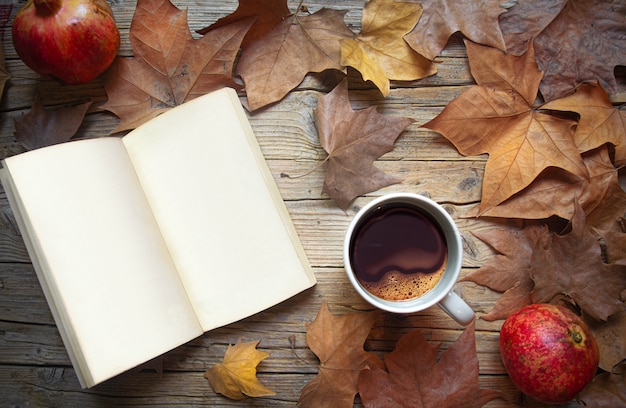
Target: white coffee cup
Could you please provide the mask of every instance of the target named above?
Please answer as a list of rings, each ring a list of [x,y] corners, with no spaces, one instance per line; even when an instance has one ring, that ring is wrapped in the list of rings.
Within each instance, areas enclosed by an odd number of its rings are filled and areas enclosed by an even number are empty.
[[[462,244],[460,234],[452,217],[438,204],[432,200],[420,195],[408,193],[391,193],[377,198],[371,201],[358,212],[348,227],[344,243],[344,260],[346,273],[350,281],[356,290],[366,301],[380,309],[396,313],[411,313],[424,310],[436,304],[461,325],[468,325],[474,318],[474,311],[453,290],[461,269],[462,261]],[[355,236],[361,225],[368,220],[373,213],[388,205],[401,206],[407,206],[425,214],[438,225],[443,233],[447,249],[447,261],[442,275],[436,286],[420,296],[404,300],[386,300],[371,293],[364,287],[356,276],[353,263],[351,259],[351,250]]]

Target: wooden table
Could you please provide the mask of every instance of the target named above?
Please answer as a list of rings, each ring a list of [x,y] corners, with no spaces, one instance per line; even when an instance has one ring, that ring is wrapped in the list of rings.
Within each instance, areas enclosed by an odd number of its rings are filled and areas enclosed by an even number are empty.
[[[377,104],[381,112],[412,117],[417,121],[400,136],[395,149],[375,163],[384,171],[402,177],[405,181],[357,199],[346,213],[321,193],[325,167],[319,165],[326,155],[319,143],[312,112],[318,97],[332,89],[341,76],[332,72],[308,76],[302,85],[280,103],[250,116],[250,120],[298,231],[318,280],[315,287],[277,306],[244,320],[210,332],[134,370],[88,390],[81,390],[37,280],[4,192],[0,194],[0,406],[62,407],[77,406],[241,406],[295,406],[303,386],[317,374],[317,359],[306,345],[305,322],[313,321],[323,301],[327,301],[332,314],[351,313],[371,309],[356,293],[345,276],[342,259],[342,241],[348,223],[360,206],[382,193],[401,191],[423,194],[443,204],[456,220],[464,239],[464,276],[482,264],[494,254],[469,232],[494,228],[494,223],[462,217],[478,204],[486,156],[462,157],[444,137],[419,126],[438,114],[445,105],[473,84],[465,51],[459,36],[454,36],[439,58],[439,74],[420,81],[395,85],[387,99],[360,82],[358,74],[350,72],[354,110]],[[11,20],[24,1],[5,0],[0,3],[3,44],[11,77],[2,99],[0,121],[0,156],[5,157],[24,151],[13,136],[15,119],[28,111],[36,94],[41,95],[46,107],[92,99],[96,102],[79,131],[80,137],[108,136],[119,120],[99,107],[107,97],[100,79],[84,86],[64,86],[40,79],[18,59],[11,42]],[[277,393],[275,397],[231,401],[213,392],[203,375],[206,369],[221,360],[228,345],[240,338],[244,341],[260,340],[259,348],[271,354],[259,367],[258,378]],[[391,351],[400,336],[417,327],[429,340],[441,342],[444,350],[460,335],[462,328],[438,308],[434,307],[426,311],[406,316],[383,314],[365,345],[367,349],[380,353]],[[488,407],[525,406],[542,406],[523,397],[510,382],[500,361],[498,346],[500,322],[491,323],[478,319],[476,323],[477,351],[480,363],[480,383],[482,387],[502,390],[510,401],[493,400]],[[180,8],[188,8],[191,31],[202,28],[236,9],[237,1],[204,2],[178,0],[173,3]],[[473,283],[458,283],[455,289],[479,315],[490,310],[499,295]],[[136,1],[115,0],[113,7],[122,36],[121,56],[132,56],[128,33]],[[306,3],[311,12],[324,5],[349,10],[346,19],[355,32],[359,31],[363,1],[345,0],[341,2],[319,0]],[[616,103],[626,101],[626,88],[621,70],[620,92],[615,98]],[[310,173],[297,179],[286,177]],[[288,1],[292,10],[298,2]],[[295,336],[295,346],[292,350],[291,336]]]

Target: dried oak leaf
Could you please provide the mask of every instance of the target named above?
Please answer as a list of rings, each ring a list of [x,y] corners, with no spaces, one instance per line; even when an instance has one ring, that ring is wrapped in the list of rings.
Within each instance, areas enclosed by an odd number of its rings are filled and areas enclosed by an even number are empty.
[[[577,304],[584,313],[597,320],[606,321],[608,317],[620,311],[626,310],[626,305],[621,299],[621,293],[626,290],[626,265],[603,263],[600,244],[592,230],[586,223],[586,219],[581,207],[577,204],[571,224],[571,231],[563,235],[551,233],[542,235],[532,254],[530,275],[535,284],[531,297],[533,303],[548,303],[558,296],[564,296]]]
[[[117,115],[121,120],[114,132],[131,129],[136,127],[168,109],[223,86],[236,86],[232,78],[232,69],[239,50],[241,41],[253,22],[253,19],[240,21],[212,31],[201,38],[194,39],[189,30],[186,11],[179,10],[168,0],[139,0],[130,26],[130,41],[135,54],[134,58],[117,58],[108,71],[105,86],[109,99],[102,107]]]
[[[497,205],[529,185],[541,172],[550,167],[559,167],[579,177],[588,178],[588,173],[573,140],[575,122],[540,112],[533,108],[542,74],[537,68],[532,47],[521,57],[506,54],[499,50],[465,41],[468,53],[471,72],[478,85],[471,87],[447,105],[441,113],[423,126],[440,133],[454,144],[462,155],[489,153],[484,175],[479,215]]]
[[[306,325],[307,337],[307,342],[311,350],[316,354],[320,361],[320,367],[318,375],[303,388],[298,403],[304,407],[315,407],[330,406],[339,408],[344,407],[353,407],[355,396],[357,392],[358,376],[363,369],[368,368],[383,367],[383,362],[374,353],[364,351],[363,345],[375,321],[377,315],[376,311],[348,314],[340,316],[335,316],[331,314],[325,301],[321,307],[314,322]]]
[[[277,25],[281,23],[285,18],[289,17],[291,13],[287,5],[287,0],[239,0],[239,4],[237,8],[233,13],[221,18],[209,26],[197,31],[200,34],[206,34],[211,31],[230,24],[251,18],[255,18],[254,23],[242,41],[241,48],[245,49],[247,45],[263,37]]]
[[[388,371],[381,369],[364,369],[359,376],[359,393],[365,407],[398,407],[431,408],[481,407],[493,399],[502,398],[502,394],[495,390],[481,389],[479,385],[479,363],[476,352],[474,321],[472,322],[449,348],[445,350],[437,362],[440,344],[430,345],[419,330],[414,330],[403,336],[398,342],[394,351],[385,356],[385,364]]]
[[[40,97],[37,95],[30,110],[20,118],[15,120],[15,139],[27,150],[32,150],[69,141],[76,133],[81,125],[92,102],[88,102],[73,106],[68,106],[47,110],[44,107]]]
[[[374,166],[374,160],[393,149],[394,143],[404,129],[414,121],[410,118],[381,114],[373,107],[354,112],[351,107],[345,79],[328,94],[319,98],[315,114],[320,142],[322,146],[329,155],[327,158],[328,164],[322,192],[335,200],[342,209],[346,210],[352,200],[358,196],[398,182],[397,178],[386,174]]]
[[[495,250],[497,254],[486,262],[477,270],[464,277],[460,281],[470,281],[498,292],[502,292],[502,296],[497,300],[492,310],[480,318],[488,321],[503,320],[520,308],[532,303],[530,295],[533,289],[534,284],[529,274],[533,249],[542,234],[547,232],[547,226],[534,224],[528,226],[521,230],[511,230],[495,229],[483,232],[477,231],[471,233]]]
[[[598,79],[604,88],[610,93],[616,92],[616,82],[613,69],[618,65],[626,65],[626,32],[623,19],[626,14],[626,2],[618,0],[537,0],[535,1],[520,1],[499,17],[501,29],[509,52],[519,55],[524,53],[531,41],[533,42],[539,67],[545,74],[541,84],[541,92],[546,100],[552,100],[564,95],[575,88],[576,84],[588,80]]]
[[[581,84],[572,95],[552,101],[543,106],[543,109],[549,109],[579,113],[580,117],[574,137],[577,146],[580,152],[586,152],[608,143],[615,147],[615,165],[620,166],[626,164],[626,110],[614,107],[605,91],[597,82]]]
[[[626,370],[617,374],[613,374],[609,372],[599,374],[583,390],[577,399],[583,402],[586,407],[593,408],[613,408],[626,406]]]
[[[322,8],[313,14],[303,16],[296,13],[285,19],[263,37],[250,44],[242,51],[236,70],[237,75],[242,77],[245,84],[249,110],[254,110],[278,101],[302,82],[308,72],[321,72],[328,69],[344,70],[345,66],[341,65],[341,40],[351,38],[355,35],[345,24],[344,17],[347,11]]]
[[[407,81],[420,79],[434,74],[438,71],[433,63],[414,51],[403,38],[415,25],[421,16],[422,8],[420,4],[405,2],[397,2],[393,0],[370,0],[363,8],[360,34],[353,39],[346,39],[341,41],[341,65],[351,66],[360,72],[364,80],[371,80],[378,88],[384,96],[388,96],[390,89],[389,80],[400,80]]]
[[[234,346],[229,344],[222,363],[218,363],[210,368],[205,372],[204,377],[208,379],[210,385],[214,391],[234,400],[239,400],[249,397],[258,397],[276,395],[273,391],[260,383],[256,375],[256,368],[260,362],[269,356],[269,353],[255,349],[259,341],[242,343],[240,338]]]
[[[581,155],[589,174],[589,179],[580,178],[557,168],[549,168],[543,171],[529,186],[498,205],[483,212],[480,216],[495,217],[533,219],[544,219],[555,215],[565,219],[570,220],[574,212],[574,202],[578,201],[587,214],[587,223],[592,226],[603,229],[613,229],[618,227],[617,218],[624,215],[624,211],[626,207],[626,193],[621,189],[618,172],[612,163],[606,145]],[[477,210],[472,215],[478,215]]]
[[[407,42],[415,51],[432,61],[445,47],[451,35],[456,32],[460,32],[473,42],[493,47],[502,50],[506,50],[505,42],[498,23],[498,16],[507,10],[501,6],[502,0],[485,0],[481,1],[467,0],[418,0],[424,9],[421,19],[411,32],[404,37]]]

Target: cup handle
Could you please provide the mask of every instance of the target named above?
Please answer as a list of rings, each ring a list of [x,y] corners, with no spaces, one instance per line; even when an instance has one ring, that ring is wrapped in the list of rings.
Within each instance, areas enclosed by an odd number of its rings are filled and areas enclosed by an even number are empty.
[[[441,309],[442,309],[456,321],[460,324],[464,326],[468,324],[473,320],[475,316],[474,312],[465,301],[454,292],[450,291],[438,304]]]

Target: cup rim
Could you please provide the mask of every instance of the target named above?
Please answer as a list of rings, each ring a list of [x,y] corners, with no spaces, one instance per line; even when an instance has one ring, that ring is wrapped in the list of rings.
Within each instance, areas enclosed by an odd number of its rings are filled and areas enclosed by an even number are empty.
[[[391,312],[406,314],[424,310],[438,303],[451,292],[456,283],[461,270],[463,249],[460,234],[455,222],[448,212],[439,204],[430,198],[414,193],[388,193],[372,200],[360,209],[352,219],[345,234],[343,252],[345,271],[352,285],[361,297],[377,308]],[[448,250],[448,261],[443,275],[439,283],[427,293],[417,298],[398,301],[385,300],[370,293],[362,286],[356,277],[350,262],[350,248],[353,234],[363,217],[374,208],[389,202],[403,202],[410,205],[414,205],[422,211],[427,213],[438,222],[444,233]]]

